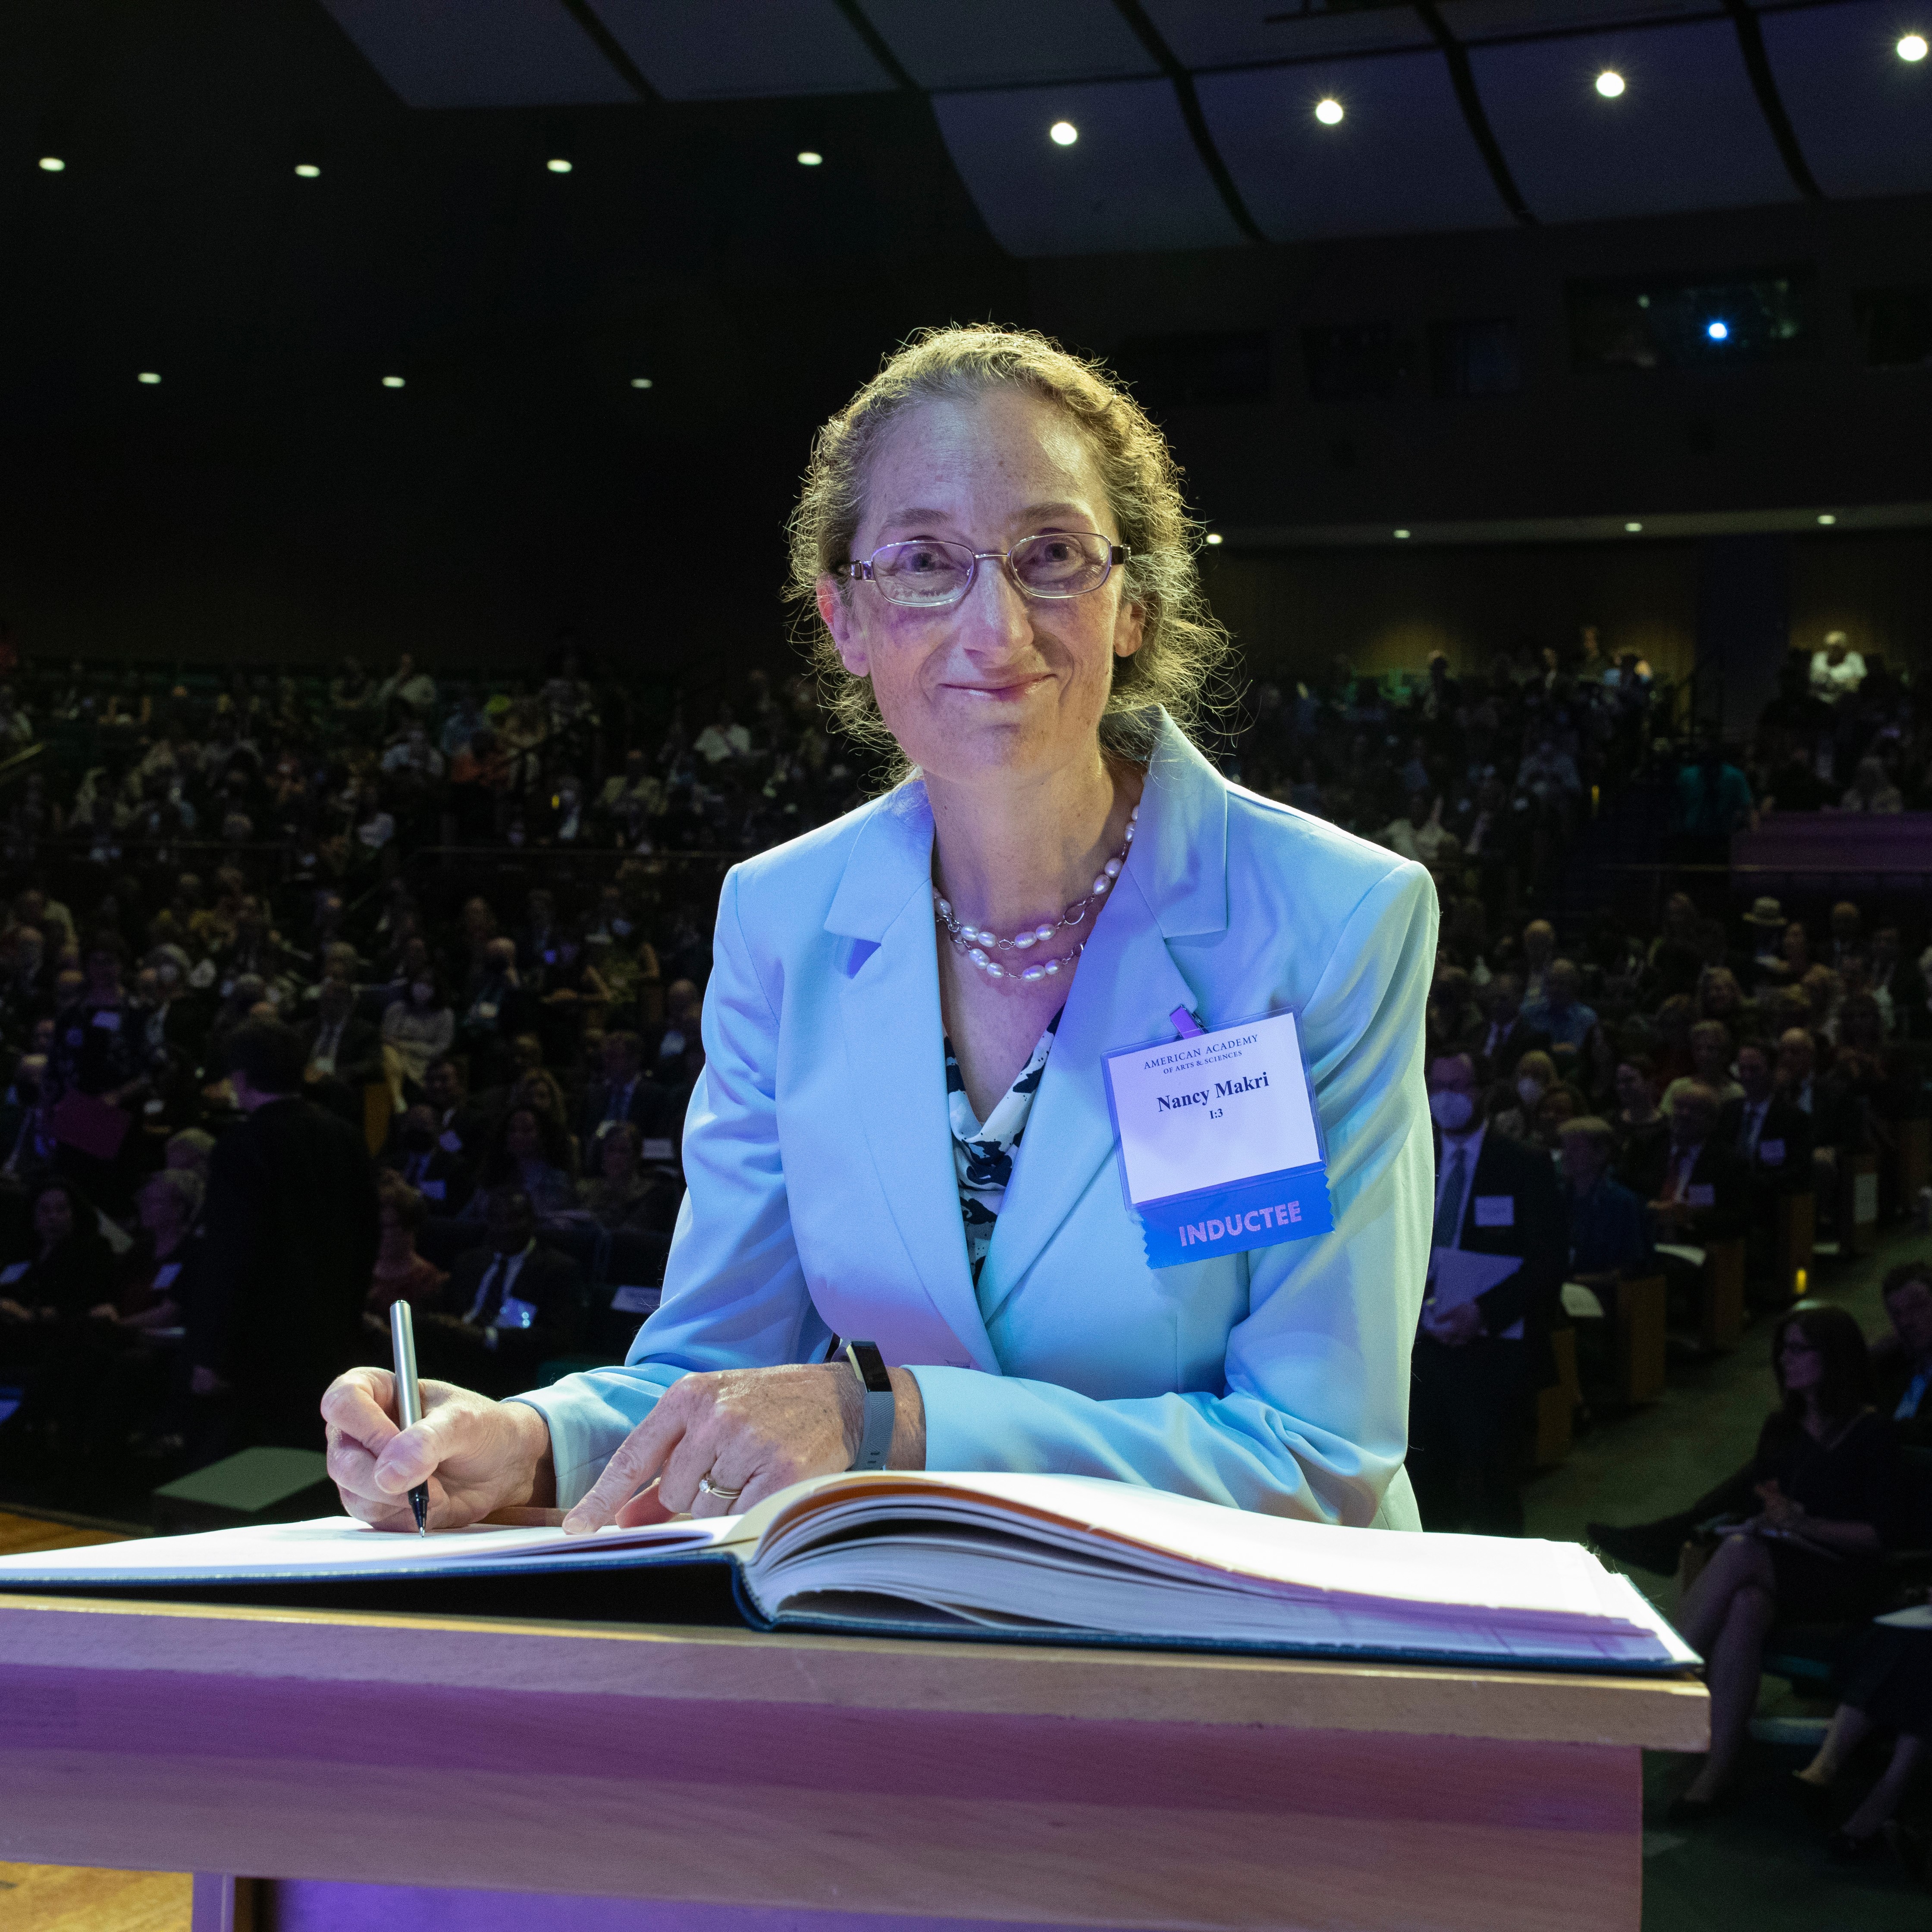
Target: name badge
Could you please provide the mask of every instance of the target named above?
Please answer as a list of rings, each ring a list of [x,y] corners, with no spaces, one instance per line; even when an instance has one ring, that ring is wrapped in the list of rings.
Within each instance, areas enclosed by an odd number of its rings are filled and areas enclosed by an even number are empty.
[[[538,1312],[534,1305],[511,1296],[506,1296],[492,1326],[500,1330],[526,1330],[532,1326]]]
[[[1697,1208],[1708,1208],[1714,1206],[1714,1185],[1709,1183],[1691,1183],[1686,1189],[1685,1199],[1689,1206]]]
[[[152,1278],[152,1286],[158,1289],[170,1287],[176,1283],[180,1274],[182,1264],[178,1262],[170,1262],[157,1269]]]
[[[310,1064],[318,1074],[325,1076],[332,1075],[335,1068],[335,1062],[333,1056],[319,1053],[314,1056]]]
[[[1140,1218],[1150,1266],[1166,1267],[1324,1233],[1334,1227],[1323,1155],[1295,1014],[1286,1011],[1215,1030],[1118,1050],[1102,1059],[1124,1191],[1130,1209]]]
[[[1785,1144],[1781,1139],[1760,1140],[1757,1145],[1758,1158],[1762,1164],[1768,1166],[1779,1166],[1783,1164],[1785,1157]]]
[[[1474,1202],[1474,1225],[1477,1227],[1513,1227],[1514,1224],[1514,1196],[1475,1196]]]
[[[122,1016],[120,1011],[114,1009],[104,1008],[96,1011],[91,1023],[94,1027],[117,1034],[122,1029]]]
[[[647,1315],[655,1312],[660,1299],[660,1290],[639,1285],[626,1285],[619,1287],[610,1297],[610,1307],[615,1312]]]
[[[437,1143],[442,1151],[452,1155],[460,1154],[463,1150],[463,1144],[460,1137],[454,1130],[446,1129],[440,1135]]]
[[[640,1156],[643,1160],[659,1162],[670,1161],[675,1158],[676,1149],[673,1140],[668,1137],[646,1137],[641,1142]]]
[[[0,1270],[0,1286],[10,1286],[17,1282],[26,1274],[30,1264],[24,1260],[10,1264]]]
[[[441,1179],[425,1179],[419,1185],[418,1191],[426,1198],[441,1201],[446,1197],[446,1182]]]

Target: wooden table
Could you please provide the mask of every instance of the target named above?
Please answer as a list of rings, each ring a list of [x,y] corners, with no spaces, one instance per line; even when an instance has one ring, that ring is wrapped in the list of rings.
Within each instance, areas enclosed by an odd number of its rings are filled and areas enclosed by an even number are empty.
[[[916,1921],[1143,1927],[1442,1928],[1442,1932],[1635,1932],[1640,1894],[1640,1747],[1699,1750],[1708,1738],[1706,1693],[1694,1682],[1062,1648],[763,1635],[733,1629],[327,1612],[0,1596],[0,1858],[196,1873],[195,1932],[334,1932],[352,1925],[392,1931],[833,1932]]]

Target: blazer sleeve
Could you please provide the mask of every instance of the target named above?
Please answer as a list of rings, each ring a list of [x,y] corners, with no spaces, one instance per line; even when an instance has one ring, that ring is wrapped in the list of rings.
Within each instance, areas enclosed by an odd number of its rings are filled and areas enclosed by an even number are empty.
[[[660,1309],[640,1330],[623,1369],[588,1371],[518,1398],[539,1411],[550,1428],[559,1505],[567,1508],[594,1483],[611,1454],[670,1384],[688,1372],[790,1364],[821,1357],[832,1337],[812,1303],[792,1231],[776,1120],[775,1082],[779,1050],[778,1014],[754,967],[742,927],[738,877],[731,873],[723,888],[701,1024],[706,1062],[693,1089],[684,1134],[686,1194],[676,1219]]]
[[[1326,1143],[1333,1231],[1250,1254],[1249,1314],[1229,1332],[1220,1390],[1099,1399],[1052,1383],[941,1366],[915,1369],[925,1405],[928,1468],[1049,1471],[1113,1477],[1257,1511],[1368,1525],[1406,1455],[1409,1359],[1425,1280],[1432,1203],[1432,1146],[1424,1079],[1424,1007],[1436,950],[1436,896],[1426,872],[1406,864],[1388,873],[1365,895],[1347,921],[1304,1012],[1304,1042]]]

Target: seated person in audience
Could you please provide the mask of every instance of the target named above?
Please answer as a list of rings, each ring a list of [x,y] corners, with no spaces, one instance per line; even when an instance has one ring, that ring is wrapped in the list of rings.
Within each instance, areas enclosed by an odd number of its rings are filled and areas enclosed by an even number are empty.
[[[364,1324],[386,1341],[389,1336],[388,1309],[396,1300],[406,1300],[413,1309],[433,1303],[448,1275],[416,1251],[416,1237],[426,1217],[422,1195],[400,1180],[391,1178],[379,1187],[379,1244],[369,1287]]]
[[[92,1309],[112,1299],[113,1277],[112,1252],[98,1230],[98,1215],[71,1182],[51,1176],[39,1181],[28,1196],[29,1244],[26,1254],[0,1269],[0,1369],[36,1372],[62,1342],[89,1320]],[[20,1414],[23,1424],[34,1419],[32,1389]]]
[[[665,1017],[652,1051],[650,1071],[653,1077],[668,1087],[675,1088],[682,1083],[684,1058],[688,1047],[699,1038],[700,998],[698,989],[690,980],[680,979],[666,987],[664,995]]]
[[[1809,675],[1813,693],[1828,702],[1834,703],[1847,694],[1856,692],[1865,678],[1866,667],[1862,654],[1851,648],[1846,633],[1835,630],[1827,633],[1822,646],[1812,654]]]
[[[539,1010],[535,993],[525,986],[518,969],[517,943],[500,936],[487,942],[483,961],[457,1005],[455,1035],[458,1048],[469,1057],[473,1079],[478,1083],[508,1080],[514,1057],[511,1047],[520,1035],[531,1033]]]
[[[376,1026],[356,1015],[353,986],[332,976],[322,981],[314,1018],[298,1027],[305,1056],[304,1077],[308,1096],[360,1128],[364,1120],[364,1089],[384,1078],[383,1040]]]
[[[607,1122],[590,1143],[598,1167],[596,1176],[580,1183],[580,1198],[583,1209],[607,1232],[622,1230],[668,1234],[671,1231],[682,1190],[674,1177],[645,1171],[641,1161],[643,1136],[628,1119]]]
[[[1811,1125],[1812,1161],[1821,1223],[1835,1216],[1840,1161],[1862,1147],[1866,1138],[1862,1105],[1840,1080],[1816,1074],[1816,1042],[1808,1029],[1792,1026],[1780,1035],[1778,1052],[1778,1076],[1781,1096],[1808,1117]]]
[[[474,1162],[480,1158],[494,1122],[489,1111],[470,1096],[466,1071],[461,1062],[448,1056],[431,1062],[424,1075],[424,1098],[430,1110],[440,1151]]]
[[[1755,1006],[1745,996],[1736,973],[1727,966],[1707,967],[1701,976],[1695,999],[1698,1019],[1725,1024],[1733,1041],[1756,1035],[1758,1022]]]
[[[419,1365],[422,1372],[500,1399],[533,1385],[540,1363],[574,1348],[583,1324],[584,1289],[578,1266],[569,1257],[537,1241],[532,1200],[521,1188],[512,1185],[496,1188],[487,1196],[483,1219],[485,1244],[458,1256],[440,1291],[415,1309]]]
[[[1581,973],[1574,961],[1559,958],[1552,961],[1548,969],[1544,991],[1540,997],[1524,999],[1521,1015],[1534,1028],[1549,1035],[1551,1044],[1581,1049],[1598,1020],[1595,1011],[1580,999]]]
[[[1519,975],[1506,972],[1496,975],[1478,996],[1485,1022],[1469,1043],[1480,1081],[1489,1083],[1505,1077],[1527,1052],[1547,1050],[1552,1042],[1548,1034],[1522,1017],[1522,982]]]
[[[1696,1778],[1671,1810],[1673,1822],[1695,1822],[1708,1816],[1730,1791],[1755,1706],[1765,1642],[1775,1622],[1839,1623],[1872,1615],[1885,1588],[1881,1556],[1897,1533],[1904,1498],[1897,1446],[1888,1423],[1872,1411],[1870,1358],[1856,1321],[1842,1309],[1821,1306],[1799,1308],[1779,1322],[1772,1342],[1780,1404],[1765,1423],[1751,1473],[1758,1507],[1721,1544],[1681,1600],[1674,1621],[1688,1644],[1703,1657],[1712,1702],[1712,1748]]]
[[[1842,794],[1836,809],[1841,812],[1886,814],[1901,813],[1905,807],[1902,792],[1892,779],[1882,759],[1873,756],[1860,760],[1856,769],[1852,783]]]
[[[644,1076],[643,1041],[635,1032],[620,1029],[605,1034],[599,1049],[600,1076],[586,1083],[577,1117],[577,1134],[581,1145],[588,1148],[603,1125],[620,1121],[630,1122],[645,1137],[662,1134],[663,1093]]]
[[[507,1059],[498,1066],[499,1080],[476,1095],[476,1104],[493,1133],[515,1099],[519,1086],[527,1074],[544,1068],[544,1049],[542,1040],[534,1032],[520,1032],[508,1044]]]
[[[1556,936],[1553,926],[1548,921],[1539,919],[1530,921],[1524,927],[1520,942],[1520,975],[1522,980],[1524,1005],[1544,998],[1547,972],[1555,956]]]
[[[1495,1131],[1513,1140],[1528,1144],[1534,1140],[1537,1111],[1546,1093],[1557,1084],[1557,1071],[1550,1054],[1538,1050],[1524,1053],[1514,1065],[1508,1101],[1492,1114],[1490,1125]]]
[[[1867,1629],[1842,1675],[1843,1691],[1824,1739],[1812,1761],[1792,1776],[1814,1793],[1828,1792],[1874,1732],[1891,1732],[1894,1741],[1884,1770],[1863,1798],[1828,1837],[1827,1846],[1834,1857],[1849,1861],[1876,1853],[1890,1835],[1908,1869],[1925,1878],[1932,1870],[1923,1834],[1898,1828],[1894,1821],[1932,1738],[1932,1630],[1902,1628],[1874,1621]]]
[[[422,1095],[423,1081],[430,1062],[448,1053],[455,1036],[456,1020],[433,968],[412,980],[405,997],[392,1004],[383,1012],[381,1033],[382,1061],[398,1110]]]
[[[1481,1121],[1474,1065],[1466,1053],[1434,1058],[1426,1071],[1438,1149],[1432,1248],[1522,1257],[1519,1267],[1482,1294],[1437,1315],[1433,1287],[1438,1263],[1434,1259],[1413,1358],[1408,1468],[1425,1528],[1520,1535],[1522,1446],[1530,1401],[1555,1375],[1548,1332],[1558,1306],[1565,1254],[1562,1203],[1550,1161]]]
[[[1928,996],[1926,978],[1917,963],[1905,957],[1899,928],[1894,924],[1880,927],[1873,934],[1870,961],[1870,989],[1875,995],[1886,995],[1892,1014],[1892,1031],[1899,1039],[1923,1041],[1932,1030],[1932,1017],[1928,1017]]]
[[[1719,1020],[1703,1020],[1694,1024],[1690,1031],[1691,1071],[1670,1083],[1659,1104],[1666,1116],[1673,1110],[1676,1095],[1694,1083],[1700,1083],[1716,1093],[1720,1109],[1741,1098],[1743,1089],[1732,1076],[1733,1040],[1728,1026]]]
[[[1891,1417],[1902,1444],[1932,1449],[1932,1257],[1922,1257],[1894,1265],[1882,1278],[1882,1295],[1892,1329],[1871,1348],[1876,1405],[1880,1414]]]
[[[1640,1166],[1651,1157],[1652,1145],[1661,1146],[1668,1140],[1669,1124],[1657,1106],[1652,1065],[1646,1055],[1630,1054],[1619,1057],[1612,1080],[1616,1104],[1609,1118],[1617,1143],[1618,1172],[1626,1177],[1631,1164]]]
[[[1574,1086],[1561,1080],[1544,1094],[1537,1106],[1533,1125],[1534,1145],[1553,1155],[1559,1150],[1561,1131],[1567,1123],[1587,1113],[1586,1104]]]
[[[1613,1313],[1618,1280],[1644,1270],[1652,1258],[1642,1200],[1612,1176],[1615,1139],[1607,1121],[1588,1116],[1568,1120],[1559,1130],[1562,1173],[1568,1191],[1569,1278],[1590,1289],[1604,1304],[1606,1313]]]
[[[518,1189],[540,1218],[566,1212],[576,1203],[576,1191],[568,1137],[559,1122],[538,1106],[520,1101],[509,1110],[493,1136],[478,1174],[477,1188],[459,1214],[464,1221],[481,1221],[486,1218],[490,1200],[505,1188]]]
[[[1748,1170],[1742,1158],[1718,1137],[1718,1100],[1713,1089],[1695,1081],[1680,1087],[1670,1116],[1670,1137],[1641,1167],[1633,1167],[1624,1177],[1648,1201],[1653,1226],[1659,1239],[1701,1245],[1742,1233],[1748,1209]]]
[[[1774,1194],[1804,1190],[1810,1185],[1812,1119],[1779,1091],[1770,1049],[1753,1041],[1738,1049],[1736,1068],[1739,1092],[1721,1110],[1716,1134],[1750,1164],[1754,1207],[1764,1207]]]
[[[426,1102],[411,1107],[396,1117],[380,1158],[382,1167],[418,1196],[428,1215],[446,1215],[459,1212],[471,1199],[476,1173],[457,1137],[449,1131],[438,1134],[435,1110]],[[446,1141],[454,1141],[457,1151],[451,1152]]]

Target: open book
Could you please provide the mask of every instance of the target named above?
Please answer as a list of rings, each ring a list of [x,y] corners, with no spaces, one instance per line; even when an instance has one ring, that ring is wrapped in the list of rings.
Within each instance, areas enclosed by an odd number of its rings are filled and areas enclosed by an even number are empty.
[[[728,1563],[740,1611],[753,1627],[1445,1661],[1590,1671],[1678,1672],[1697,1660],[1634,1586],[1576,1544],[1341,1528],[1256,1514],[1118,1482],[1060,1474],[885,1473],[832,1475],[794,1486],[743,1515],[566,1537],[556,1530],[480,1525],[424,1538],[376,1531],[344,1517],[0,1558],[0,1590],[190,1591],[200,1587],[556,1572]],[[634,1600],[639,1621],[652,1614],[649,1578],[638,1576]]]

